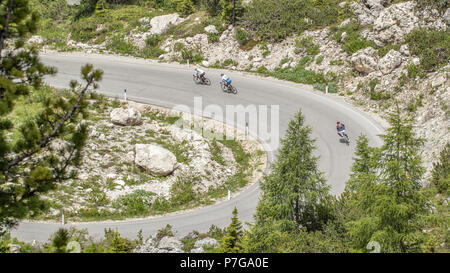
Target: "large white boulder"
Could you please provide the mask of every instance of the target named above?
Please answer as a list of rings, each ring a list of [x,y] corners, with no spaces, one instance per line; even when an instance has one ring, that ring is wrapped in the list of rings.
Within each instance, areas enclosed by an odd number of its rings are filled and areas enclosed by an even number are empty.
[[[177,238],[173,237],[166,236],[161,239],[158,245],[158,253],[183,253],[182,247],[183,249],[183,243],[179,240]]]
[[[191,253],[203,253],[205,250],[205,248],[216,248],[220,245],[219,244],[216,239],[207,237],[208,238],[200,239],[202,240],[197,240],[195,244],[193,250],[192,248]]]
[[[390,50],[384,57],[380,59],[379,64],[379,70],[385,75],[391,73],[391,72],[402,64],[402,56],[400,52],[394,50]]]
[[[416,5],[413,1],[393,5],[383,10],[374,22],[373,31],[376,34],[372,36],[373,43],[374,41],[377,46],[384,46],[392,43],[401,43],[406,35],[419,25],[419,19],[414,12]]]
[[[161,34],[168,30],[171,26],[177,25],[185,21],[186,20],[182,18],[176,13],[172,14],[164,15],[161,16],[157,16],[151,19],[150,24],[151,28],[150,33],[153,34]]]
[[[375,15],[371,12],[369,8],[368,8],[364,5],[357,2],[352,1],[350,5],[358,21],[361,25],[373,24],[374,20],[376,19],[376,15]]]
[[[208,33],[217,34],[218,32],[215,26],[214,25],[210,25],[204,28],[204,29],[206,33]]]
[[[361,2],[368,8],[375,17],[377,17],[382,10],[384,9],[383,4],[383,0],[362,0]]]
[[[377,54],[376,50],[371,47],[366,47],[368,48],[362,49],[353,54],[351,58],[351,62],[355,70],[362,73],[368,74],[372,72],[376,71],[377,67],[378,67]]]
[[[125,126],[136,125],[138,125],[142,123],[141,113],[134,108],[131,107],[126,109],[122,108],[117,108],[112,110],[110,114],[111,121],[113,124]]]
[[[173,153],[168,150],[156,145],[150,144],[136,144],[135,147],[136,154],[135,157],[135,164],[145,169],[151,173],[151,174],[165,176],[170,174],[176,169],[177,163],[176,157]]]
[[[136,253],[182,253],[183,243],[175,237],[171,237],[167,236],[162,238],[161,240],[157,240],[156,238],[152,236],[145,242],[140,246],[133,251]]]

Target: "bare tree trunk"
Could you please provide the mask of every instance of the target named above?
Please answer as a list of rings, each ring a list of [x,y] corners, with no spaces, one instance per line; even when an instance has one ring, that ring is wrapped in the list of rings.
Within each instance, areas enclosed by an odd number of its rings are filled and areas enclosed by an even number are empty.
[[[14,0],[9,0],[6,17],[5,24],[1,33],[0,34],[0,57],[4,47],[4,43],[6,38],[6,36],[9,30],[9,23],[12,11],[13,5]]]
[[[235,26],[236,8],[236,0],[233,0],[233,6],[232,21],[232,25]]]

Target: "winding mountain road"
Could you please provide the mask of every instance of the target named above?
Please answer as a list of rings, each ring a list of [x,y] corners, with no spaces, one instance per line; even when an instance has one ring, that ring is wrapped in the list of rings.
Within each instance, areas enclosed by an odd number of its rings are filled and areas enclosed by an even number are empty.
[[[313,128],[312,137],[316,138],[317,152],[320,156],[319,167],[324,173],[331,187],[331,192],[337,195],[343,192],[345,183],[349,176],[355,144],[355,138],[362,133],[368,136],[371,145],[381,145],[381,140],[377,135],[383,133],[383,127],[366,114],[358,110],[335,95],[326,95],[311,89],[311,87],[237,72],[226,72],[233,80],[233,85],[238,88],[238,95],[223,93],[219,88],[220,70],[206,68],[207,76],[212,80],[212,87],[195,85],[192,80],[193,66],[189,68],[185,65],[160,64],[139,59],[109,56],[74,54],[40,54],[45,64],[58,68],[58,75],[45,79],[48,83],[56,87],[68,87],[70,80],[80,78],[80,67],[86,63],[92,63],[95,68],[104,69],[104,75],[99,92],[109,96],[123,97],[123,90],[127,88],[127,97],[133,100],[171,108],[177,105],[185,105],[193,109],[195,97],[202,97],[203,107],[212,104],[220,105],[224,110],[226,105],[268,105],[279,105],[279,133],[282,138],[292,116],[301,108],[306,123]],[[239,212],[239,219],[245,222],[251,222],[260,194],[258,184],[254,184],[228,201],[223,201],[210,206],[189,211],[142,219],[134,219],[123,221],[115,221],[76,223],[71,223],[64,225],[88,229],[90,235],[98,238],[103,236],[105,228],[117,229],[123,237],[135,238],[141,228],[145,237],[168,224],[172,225],[178,236],[182,236],[193,230],[206,231],[213,224],[222,228],[229,224],[232,210],[236,205]],[[23,221],[13,230],[10,235],[24,241],[46,241],[62,224]],[[344,122],[352,141],[349,146],[340,142],[336,134],[335,126],[337,120]],[[274,160],[274,152],[269,152],[269,161]]]

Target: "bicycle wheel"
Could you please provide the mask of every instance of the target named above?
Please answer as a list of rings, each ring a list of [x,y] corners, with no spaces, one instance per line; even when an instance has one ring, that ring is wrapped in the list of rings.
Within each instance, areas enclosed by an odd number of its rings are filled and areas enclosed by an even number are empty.
[[[345,138],[348,145],[350,142],[349,138],[347,134],[345,134]]]
[[[233,86],[231,86],[231,90],[233,94],[237,94],[237,89]]]
[[[197,84],[201,83],[200,82],[200,81],[196,75],[193,75],[193,81]]]
[[[211,81],[207,78],[204,79],[204,84],[208,85],[209,87],[211,85]]]
[[[224,82],[220,82],[220,85],[223,92],[227,92],[227,89],[223,83]]]

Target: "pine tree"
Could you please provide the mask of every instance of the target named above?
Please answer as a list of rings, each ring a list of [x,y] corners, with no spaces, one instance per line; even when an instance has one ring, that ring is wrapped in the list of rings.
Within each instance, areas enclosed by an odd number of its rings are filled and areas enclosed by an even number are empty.
[[[450,143],[447,143],[443,150],[442,150],[440,154],[440,158],[439,162],[433,163],[432,177],[431,181],[436,188],[438,193],[448,196],[448,191],[450,184]]]
[[[232,24],[234,26],[239,19],[243,14],[244,13],[244,9],[242,5],[242,0],[220,0],[220,4],[222,11],[222,20]]]
[[[132,249],[132,244],[128,239],[124,238],[121,237],[119,232],[118,231],[114,231],[110,229],[108,230],[105,229],[105,237],[108,243],[109,247],[109,253],[127,253],[131,251]]]
[[[421,234],[420,219],[426,212],[427,201],[422,191],[421,180],[424,173],[419,152],[423,144],[423,140],[414,136],[411,118],[402,118],[398,108],[397,112],[391,115],[389,121],[391,126],[383,136],[384,144],[378,151],[365,147],[365,151],[374,151],[365,157],[356,158],[354,165],[354,170],[349,186],[355,190],[354,196],[356,196],[355,209],[361,212],[359,219],[348,223],[349,232],[353,242],[353,246],[365,252],[367,244],[371,241],[379,242],[383,252],[411,252],[418,251],[420,242],[423,238]],[[371,166],[365,170],[370,174],[355,172],[359,166]],[[360,149],[366,145],[359,142]]]
[[[355,151],[356,158],[353,158],[354,162],[352,166],[352,172],[349,179],[346,184],[346,192],[350,195],[349,199],[353,202],[357,202],[353,206],[358,208],[355,213],[368,209],[374,201],[374,191],[376,187],[376,182],[378,178],[378,174],[380,151],[379,149],[369,146],[367,136],[361,135],[357,140],[357,145]]]
[[[87,133],[86,125],[81,122],[85,112],[86,105],[85,96],[91,86],[97,89],[97,83],[102,77],[102,71],[93,69],[92,65],[86,65],[81,70],[81,76],[86,83],[84,87],[72,80],[70,93],[63,96],[45,96],[36,101],[31,101],[45,108],[33,118],[19,122],[12,122],[10,114],[15,108],[15,103],[19,97],[25,97],[31,99],[32,94],[40,89],[45,75],[56,74],[56,69],[44,65],[40,62],[37,49],[24,46],[24,40],[37,30],[38,15],[30,11],[28,0],[0,0],[0,157],[0,223],[0,233],[11,227],[21,218],[39,209],[41,204],[37,194],[50,190],[55,187],[55,183],[74,176],[75,172],[67,170],[71,166],[78,166],[81,162],[81,152],[85,142]],[[15,142],[8,139],[12,131],[18,131],[18,136]]]
[[[65,251],[65,248],[69,240],[69,233],[67,229],[61,228],[55,232],[55,233],[52,239],[51,240],[52,244],[56,249],[56,253],[61,253]]]
[[[243,235],[242,225],[237,216],[238,214],[237,208],[235,207],[232,213],[233,214],[230,225],[226,228],[226,233],[222,239],[221,250],[224,253],[237,253],[241,251],[242,249],[241,243],[241,239]]]
[[[176,6],[176,10],[182,14],[184,16],[186,16],[192,14],[194,11],[194,4],[192,0],[175,0]]]
[[[321,230],[331,217],[329,188],[326,184],[323,174],[319,171],[317,165],[318,157],[312,156],[315,149],[314,140],[310,138],[311,130],[310,126],[304,126],[304,118],[300,110],[290,122],[286,134],[285,138],[281,140],[282,146],[277,160],[273,165],[271,173],[265,177],[261,185],[263,194],[257,209],[256,219],[259,224],[275,221],[284,221],[287,227],[299,226],[306,227],[308,231]]]
[[[204,0],[203,3],[204,6],[211,16],[215,16],[218,15],[221,10],[220,0]]]

